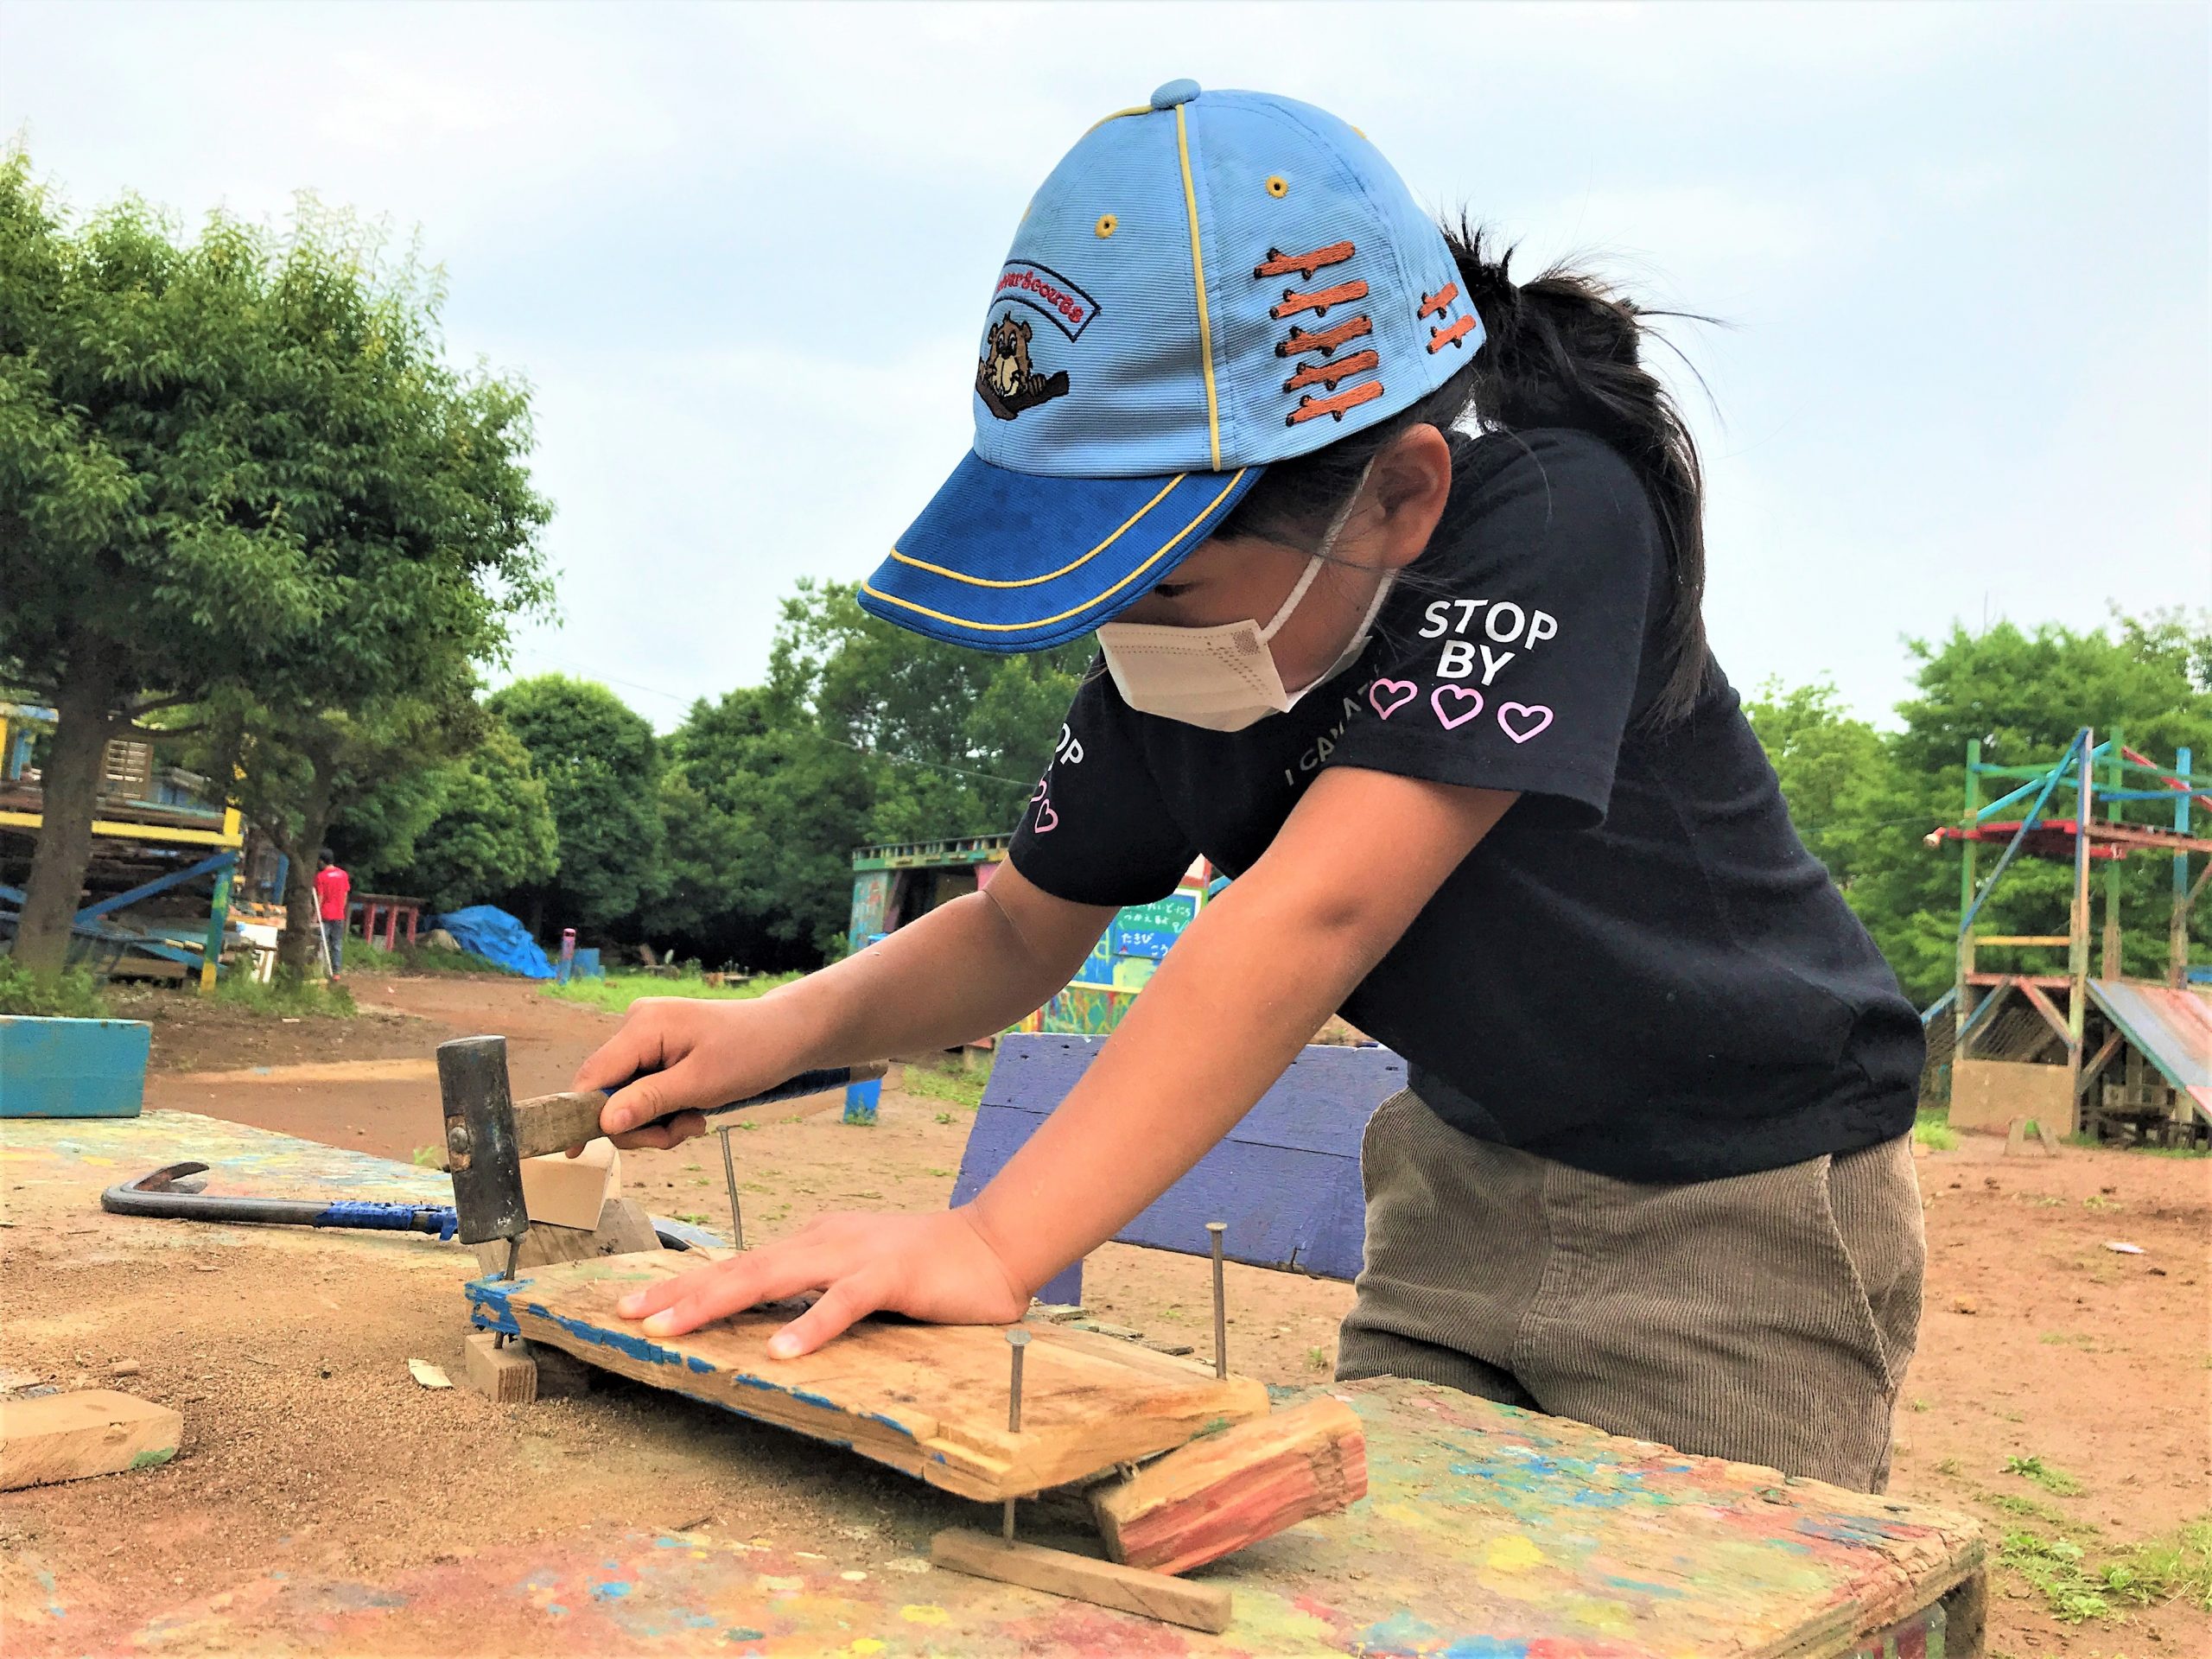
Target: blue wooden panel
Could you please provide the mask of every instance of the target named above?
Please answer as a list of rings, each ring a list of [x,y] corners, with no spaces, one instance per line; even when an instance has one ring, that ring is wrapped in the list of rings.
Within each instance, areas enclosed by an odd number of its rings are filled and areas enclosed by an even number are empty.
[[[136,1116],[141,1112],[151,1026],[137,1021],[0,1016],[0,1118]]]
[[[1238,1262],[1346,1280],[1357,1275],[1363,1246],[1363,1200],[1359,1175],[1359,1143],[1368,1120],[1384,1098],[1405,1085],[1405,1063],[1390,1050],[1361,1047],[1306,1047],[1246,1117],[1185,1177],[1116,1236],[1121,1242],[1192,1254],[1207,1254],[1206,1221],[1226,1220],[1225,1254]],[[967,1202],[998,1171],[1071,1090],[1105,1039],[1026,1033],[1004,1037],[963,1158],[952,1202]],[[1046,1300],[1077,1300],[1080,1277],[1074,1269],[1042,1292]]]

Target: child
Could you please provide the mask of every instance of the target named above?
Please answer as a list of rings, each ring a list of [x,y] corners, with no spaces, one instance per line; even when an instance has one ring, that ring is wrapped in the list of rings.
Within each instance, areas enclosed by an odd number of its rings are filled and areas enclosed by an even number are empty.
[[[577,1076],[579,1088],[623,1083],[601,1121],[628,1144],[667,1145],[702,1128],[691,1109],[747,1095],[802,1068],[948,1046],[1005,1027],[1066,983],[1118,907],[1164,895],[1199,852],[1236,879],[1190,926],[1064,1105],[973,1203],[943,1214],[824,1216],[791,1238],[629,1299],[622,1312],[671,1335],[768,1299],[823,1291],[771,1349],[808,1352],[873,1309],[955,1323],[1014,1321],[1052,1274],[1111,1236],[1222,1137],[1335,1012],[1405,1055],[1411,1086],[1381,1105],[1365,1134],[1366,1255],[1337,1374],[1421,1378],[1679,1446],[1877,1491],[1885,1478],[1893,1400],[1916,1333],[1923,1240],[1909,1143],[1922,1051],[1918,1022],[1872,943],[1792,830],[1773,775],[1704,641],[1700,471],[1690,436],[1641,358],[1637,308],[1565,272],[1517,285],[1475,237],[1440,232],[1358,131],[1304,104],[1176,82],[1090,130],[1031,200],[993,295],[975,383],[976,448],[861,592],[871,612],[931,637],[1008,652],[1097,632],[1101,647],[995,880],[854,957],[753,1003],[645,1001]]]

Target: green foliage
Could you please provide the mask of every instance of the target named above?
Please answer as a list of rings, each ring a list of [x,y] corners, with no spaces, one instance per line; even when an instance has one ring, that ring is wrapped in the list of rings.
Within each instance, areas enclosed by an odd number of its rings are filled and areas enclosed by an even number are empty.
[[[2004,1472],[2022,1476],[2056,1495],[2063,1497],[2078,1495],[2082,1490],[2078,1481],[2060,1471],[2045,1465],[2038,1455],[2015,1455],[2007,1458]]]
[[[990,1074],[988,1069],[935,1069],[910,1064],[903,1068],[900,1090],[908,1096],[945,1100],[971,1112],[979,1106]]]
[[[771,965],[809,964],[841,952],[849,910],[850,852],[856,845],[1003,832],[1014,826],[1092,652],[1088,640],[1033,655],[995,657],[925,639],[865,614],[849,586],[803,582],[784,605],[766,684],[697,703],[669,742],[660,802],[669,849],[670,887],[646,915],[649,930],[706,957]]]
[[[1955,1150],[1958,1144],[1958,1134],[1948,1128],[1946,1112],[1940,1110],[1923,1110],[1917,1115],[1913,1132],[1916,1141],[1935,1151]]]
[[[487,711],[478,742],[465,756],[444,765],[405,770],[385,778],[353,807],[329,839],[364,888],[421,896],[434,913],[457,909],[550,880],[560,867],[560,842],[546,788],[528,751],[505,722]]]
[[[89,974],[79,969],[52,975],[34,973],[8,956],[0,956],[0,1015],[56,1018],[97,1019],[110,1017],[110,1011]]]
[[[1999,1560],[2042,1595],[2051,1615],[2063,1622],[2107,1621],[2121,1617],[2126,1606],[2152,1606],[2178,1600],[2193,1608],[2212,1611],[2212,1519],[2187,1523],[2170,1538],[2155,1539],[2094,1561],[2083,1544],[2064,1538],[2048,1538],[2025,1529],[2007,1533],[1999,1549]]]
[[[226,971],[219,980],[214,999],[222,1005],[260,1015],[276,1017],[352,1017],[358,1012],[352,995],[344,985],[302,976],[280,964],[269,982],[262,982],[243,970]]]
[[[410,947],[402,940],[393,950],[386,951],[379,940],[365,939],[357,933],[349,933],[344,951],[348,973],[371,976],[384,974],[403,975],[488,974],[518,977],[512,969],[474,952],[429,944],[418,935],[417,943]]]
[[[515,682],[492,696],[488,705],[518,740],[543,788],[557,835],[557,868],[548,875],[518,879],[511,905],[537,929],[570,926],[601,931],[634,915],[662,891],[664,835],[657,799],[662,758],[652,727],[602,685],[553,674]]]
[[[573,977],[565,984],[547,982],[541,988],[545,995],[618,1014],[624,1013],[639,998],[657,996],[711,1000],[750,1000],[801,977],[797,972],[758,976],[739,982],[709,986],[696,974],[677,976],[613,973],[602,978]]]

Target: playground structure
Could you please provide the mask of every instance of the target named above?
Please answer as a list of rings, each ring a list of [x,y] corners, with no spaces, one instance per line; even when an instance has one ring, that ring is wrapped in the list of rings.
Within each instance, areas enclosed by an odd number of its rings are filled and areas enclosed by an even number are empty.
[[[1113,1030],[1169,948],[1219,885],[1205,860],[1195,860],[1173,893],[1152,903],[1126,907],[1119,912],[1073,981],[1044,1006],[1014,1027],[1020,1032],[1103,1035]],[[926,842],[862,847],[852,855],[855,881],[848,936],[855,950],[948,901],[986,885],[1007,855],[1011,836],[995,835]]]
[[[92,896],[73,916],[69,960],[104,977],[119,969],[165,977],[197,976],[202,989],[213,987],[225,945],[254,943],[232,927],[233,893],[246,845],[246,829],[236,807],[208,804],[196,797],[191,775],[155,766],[151,743],[122,737],[108,744],[86,880]],[[32,844],[43,823],[43,791],[27,776],[36,728],[54,724],[54,710],[31,704],[0,701],[0,863],[28,868]],[[0,937],[11,938],[24,899],[23,888],[0,881]],[[178,913],[186,890],[205,880],[213,889],[205,913]]]
[[[2015,1117],[2034,1118],[2040,1127],[2110,1140],[2195,1142],[2212,1134],[2212,1002],[2195,987],[2212,980],[2212,969],[2190,966],[2189,914],[2212,874],[2212,838],[2192,833],[2192,809],[2212,804],[2212,781],[2193,777],[2191,751],[2182,747],[2169,767],[2126,746],[2117,730],[2101,741],[2084,726],[2052,765],[2003,766],[1982,762],[1979,741],[1967,744],[1963,818],[1931,833],[1929,844],[1961,843],[1961,906],[1954,988],[1923,1014],[1933,1061],[1950,1064],[1954,1127],[2004,1128]],[[2020,855],[2071,864],[2073,880],[2066,934],[1976,935],[1973,926],[2001,880]],[[2126,977],[2121,912],[2121,865],[2142,852],[2171,859],[2172,893],[2164,980]],[[2066,952],[2064,973],[1984,970],[1976,958],[1980,947]],[[2098,971],[2091,973],[2094,864],[2106,870]],[[1978,850],[1986,843],[2004,849],[1986,876],[1978,879]],[[1992,778],[2015,783],[2007,793],[1984,804],[1982,782]],[[2190,859],[2201,854],[2209,859],[2192,880]]]

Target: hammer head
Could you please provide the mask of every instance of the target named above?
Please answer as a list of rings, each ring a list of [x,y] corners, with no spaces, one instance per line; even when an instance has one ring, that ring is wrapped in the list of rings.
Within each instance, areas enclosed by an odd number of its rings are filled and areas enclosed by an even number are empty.
[[[496,1035],[447,1040],[436,1051],[448,1164],[452,1177],[459,1238],[467,1244],[523,1237],[529,1227],[522,1186],[513,1100],[510,1090],[505,1039]]]

